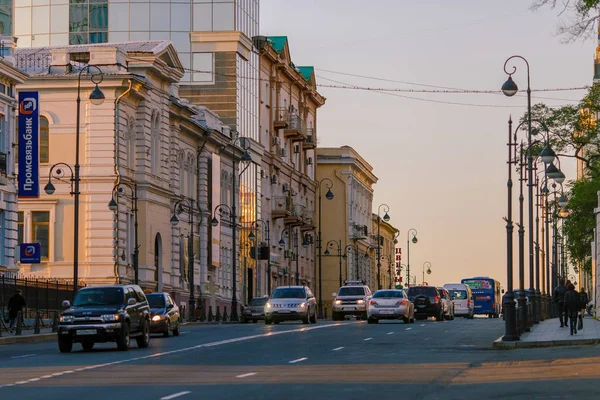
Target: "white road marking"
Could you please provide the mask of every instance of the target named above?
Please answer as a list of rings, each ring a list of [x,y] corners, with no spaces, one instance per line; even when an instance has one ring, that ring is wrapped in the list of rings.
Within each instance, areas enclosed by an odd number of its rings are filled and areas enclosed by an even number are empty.
[[[25,354],[27,355],[15,356],[11,357],[11,359],[16,359],[30,357],[37,355],[35,354]]]
[[[180,334],[186,334],[190,332],[188,331],[184,331],[180,332]]]
[[[52,377],[52,375],[45,375],[40,378],[44,379],[47,379]]]
[[[85,370],[91,370],[114,365],[163,356],[185,352],[201,348],[207,348],[219,346],[226,344],[235,343],[254,339],[300,332],[341,326],[346,325],[362,323],[362,321],[353,322],[349,321],[345,323],[341,323],[321,325],[306,328],[294,329],[240,337],[214,342],[205,343],[189,347],[153,354],[146,356],[132,358],[101,364],[91,365],[80,369]],[[70,374],[77,371],[67,370],[60,372],[54,373],[49,376],[54,377],[59,377],[65,374]],[[28,381],[17,381],[11,385],[21,385],[31,383]],[[189,392],[179,392],[176,397],[191,393]],[[168,400],[175,397],[165,397],[160,400]],[[8,386],[12,384],[3,384],[0,388]],[[296,361],[297,362],[305,360],[308,358],[303,358]]]
[[[291,364],[292,364],[296,363],[301,362],[308,359],[307,357],[303,357],[298,359],[290,361],[288,362]]]
[[[367,341],[372,340],[372,337],[368,337],[370,338],[365,338],[364,341]]]
[[[474,347],[476,346],[471,344],[467,345],[463,344],[463,345],[460,346],[463,347]]]
[[[419,325],[422,327],[423,327],[426,325],[424,324]]]
[[[410,328],[406,328],[406,331],[412,330],[412,328],[408,327]]]
[[[387,335],[391,335],[395,333],[393,332],[388,332]]]
[[[429,340],[431,338],[426,338],[423,340]]]
[[[333,349],[333,351],[338,351],[343,349],[345,347],[340,347]]]
[[[182,391],[184,392],[179,392],[171,395],[160,398],[160,400],[169,400],[186,395],[190,393],[190,391]]]
[[[247,373],[235,376],[237,377],[235,378],[243,378],[251,376],[258,374],[253,372],[251,373]]]
[[[42,378],[32,378],[27,381],[32,382],[38,381]]]

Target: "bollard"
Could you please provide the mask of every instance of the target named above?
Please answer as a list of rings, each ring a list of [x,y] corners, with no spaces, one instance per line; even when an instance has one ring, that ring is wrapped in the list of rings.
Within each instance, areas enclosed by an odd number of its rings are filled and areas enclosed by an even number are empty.
[[[53,318],[52,325],[52,332],[55,333],[58,331],[58,324],[59,320],[58,316],[58,312],[55,311]]]
[[[213,322],[213,319],[212,306],[209,306],[208,321],[209,322]]]
[[[207,317],[206,316],[205,309],[206,308],[201,305],[200,321],[203,322],[205,322]]]
[[[40,334],[40,316],[39,311],[36,311],[34,327],[34,334]]]
[[[216,322],[220,322],[221,319],[220,308],[218,305],[217,308],[215,319]]]
[[[22,333],[22,313],[20,310],[17,315],[16,330],[16,335],[20,336]]]
[[[228,320],[227,309],[225,305],[223,314],[222,319],[223,322],[227,322]]]

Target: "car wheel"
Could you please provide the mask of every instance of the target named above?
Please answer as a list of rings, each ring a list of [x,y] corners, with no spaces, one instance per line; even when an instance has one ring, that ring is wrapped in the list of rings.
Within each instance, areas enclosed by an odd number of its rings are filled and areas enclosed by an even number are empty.
[[[265,318],[265,323],[266,325],[270,325],[272,322],[272,320],[267,318]]]
[[[180,334],[180,325],[178,321],[176,327],[173,331],[173,336],[179,336]]]
[[[444,314],[443,309],[440,313],[439,318],[436,318],[438,321],[443,322],[444,320],[445,315]]]
[[[143,323],[141,336],[136,337],[136,341],[139,348],[146,348],[149,346],[150,334],[149,323],[148,321],[144,321]]]
[[[59,335],[58,339],[58,343],[59,351],[62,353],[67,353],[71,352],[73,344],[72,340],[70,336],[60,337]]]
[[[403,322],[406,324],[410,323],[410,318],[406,317],[403,317]]]
[[[164,337],[167,338],[169,337],[171,332],[171,328],[170,321],[167,321],[167,324],[165,332],[163,334]]]
[[[310,317],[310,322],[314,324],[318,323],[317,322],[317,319],[316,310],[315,310],[311,318]]]
[[[303,317],[302,322],[304,324],[309,324],[310,320],[309,316],[309,312],[307,310],[305,317]]]
[[[81,343],[84,350],[88,351],[92,350],[94,346],[94,342],[92,341],[85,341]]]
[[[117,346],[118,350],[122,351],[126,351],[129,350],[130,344],[130,330],[129,323],[125,323],[122,329],[121,333],[117,339]]]

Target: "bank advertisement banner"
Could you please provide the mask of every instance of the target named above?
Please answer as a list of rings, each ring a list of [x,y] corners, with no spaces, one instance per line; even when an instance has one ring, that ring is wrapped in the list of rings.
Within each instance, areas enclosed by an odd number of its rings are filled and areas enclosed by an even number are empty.
[[[39,99],[38,92],[19,92],[18,140],[18,197],[23,198],[35,198],[39,197]]]

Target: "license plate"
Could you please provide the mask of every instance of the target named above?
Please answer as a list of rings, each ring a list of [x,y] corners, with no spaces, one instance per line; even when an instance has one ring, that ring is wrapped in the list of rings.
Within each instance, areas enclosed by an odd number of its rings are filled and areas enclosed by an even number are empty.
[[[380,310],[380,314],[392,314],[395,312],[392,310]]]
[[[356,309],[356,307],[345,307],[344,310],[355,311]]]
[[[78,335],[93,335],[97,334],[97,330],[93,329],[90,329],[86,330],[77,330],[76,333]]]
[[[252,313],[252,316],[259,316],[262,314],[258,313]]]
[[[280,310],[277,312],[282,313],[289,313],[292,311],[288,310]]]

